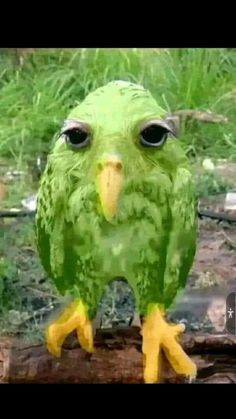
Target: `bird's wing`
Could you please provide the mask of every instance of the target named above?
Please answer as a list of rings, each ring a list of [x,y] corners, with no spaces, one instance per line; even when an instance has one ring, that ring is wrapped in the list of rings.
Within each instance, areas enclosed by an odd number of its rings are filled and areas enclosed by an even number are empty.
[[[51,175],[50,166],[48,165],[43,175],[37,198],[36,225],[36,238],[39,255],[43,266],[49,277],[53,279],[59,291],[64,294],[65,291],[73,287],[73,278],[70,274],[65,275],[68,263],[65,250],[66,246],[66,235],[65,210],[66,200],[62,193],[60,193],[60,178]]]
[[[186,168],[178,168],[173,185],[173,191],[170,198],[171,220],[170,233],[166,259],[166,267],[164,277],[164,295],[165,305],[168,306],[172,303],[179,289],[185,287],[189,272],[193,263],[196,249],[197,233],[197,210],[194,184],[191,172]]]

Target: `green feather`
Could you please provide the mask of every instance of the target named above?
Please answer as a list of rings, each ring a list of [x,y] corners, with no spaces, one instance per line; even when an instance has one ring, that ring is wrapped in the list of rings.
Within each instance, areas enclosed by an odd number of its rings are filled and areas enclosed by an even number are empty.
[[[36,225],[38,247],[43,266],[62,294],[69,293],[81,298],[88,305],[91,318],[95,315],[98,303],[108,282],[117,277],[124,277],[133,288],[140,313],[145,315],[148,303],[159,303],[167,307],[173,302],[178,291],[184,287],[195,256],[197,227],[196,220],[195,192],[191,172],[185,155],[178,140],[169,137],[162,147],[145,148],[140,143],[140,131],[145,123],[153,119],[164,120],[165,113],[148,91],[141,86],[121,81],[114,81],[92,93],[71,112],[68,118],[85,122],[91,129],[91,145],[77,150],[72,149],[64,140],[63,136],[58,139],[49,157],[47,167],[43,175],[38,194]],[[119,207],[114,222],[108,222],[101,212],[96,183],[96,172],[98,164],[104,157],[115,154],[120,155],[124,169],[124,183],[119,203]]]

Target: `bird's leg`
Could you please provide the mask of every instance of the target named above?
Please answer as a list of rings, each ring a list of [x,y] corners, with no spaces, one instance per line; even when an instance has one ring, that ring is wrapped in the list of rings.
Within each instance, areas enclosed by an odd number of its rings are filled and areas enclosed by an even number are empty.
[[[130,318],[129,326],[137,327],[141,328],[141,321],[140,316],[138,312],[139,311],[135,311],[131,319]]]
[[[74,330],[76,330],[79,342],[82,348],[89,352],[93,352],[93,336],[92,323],[88,318],[86,305],[84,304],[82,300],[76,300],[69,305],[58,319],[49,326],[46,333],[47,345],[48,350],[55,356],[58,357],[61,355],[61,348],[64,341],[67,336]]]
[[[185,326],[183,324],[173,325],[169,325],[165,320],[163,315],[164,311],[156,304],[150,304],[148,308],[148,312],[145,318],[142,330],[143,342],[142,348],[144,356],[144,381],[147,383],[155,383],[159,381],[160,375],[160,368],[161,350],[163,350],[170,364],[177,374],[183,375],[194,378],[196,377],[197,371],[195,364],[192,361],[186,354],[176,339],[178,334],[179,334],[185,330]]]

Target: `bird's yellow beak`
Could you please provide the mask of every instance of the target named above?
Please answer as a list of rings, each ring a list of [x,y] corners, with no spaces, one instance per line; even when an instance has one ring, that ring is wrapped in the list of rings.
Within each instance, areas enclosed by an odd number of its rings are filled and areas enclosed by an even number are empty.
[[[122,162],[119,157],[115,156],[111,156],[98,163],[98,172],[97,177],[98,187],[98,191],[103,214],[106,219],[109,220],[113,218],[116,215],[118,206],[119,198],[122,187],[123,181],[123,166]]]

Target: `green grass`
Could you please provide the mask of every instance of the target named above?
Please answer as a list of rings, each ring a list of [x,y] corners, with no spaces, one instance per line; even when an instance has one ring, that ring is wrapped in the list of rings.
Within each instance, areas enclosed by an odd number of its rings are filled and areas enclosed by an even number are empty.
[[[60,127],[69,110],[90,91],[114,79],[122,79],[140,83],[149,88],[160,103],[168,112],[180,109],[192,109],[207,110],[223,114],[229,118],[228,125],[203,123],[190,121],[182,126],[181,138],[188,151],[195,155],[208,155],[214,157],[229,157],[236,160],[236,105],[236,54],[235,50],[219,49],[173,49],[169,50],[117,49],[91,49],[63,50],[39,50],[33,55],[26,59],[23,67],[13,66],[7,54],[1,54],[0,67],[0,155],[14,158],[19,166],[36,154],[49,149],[53,137]]]
[[[224,194],[228,192],[230,190],[234,190],[234,186],[235,186],[234,182],[213,172],[207,172],[207,171],[200,174],[196,175],[196,190],[197,198],[201,199],[202,198],[210,196]]]

